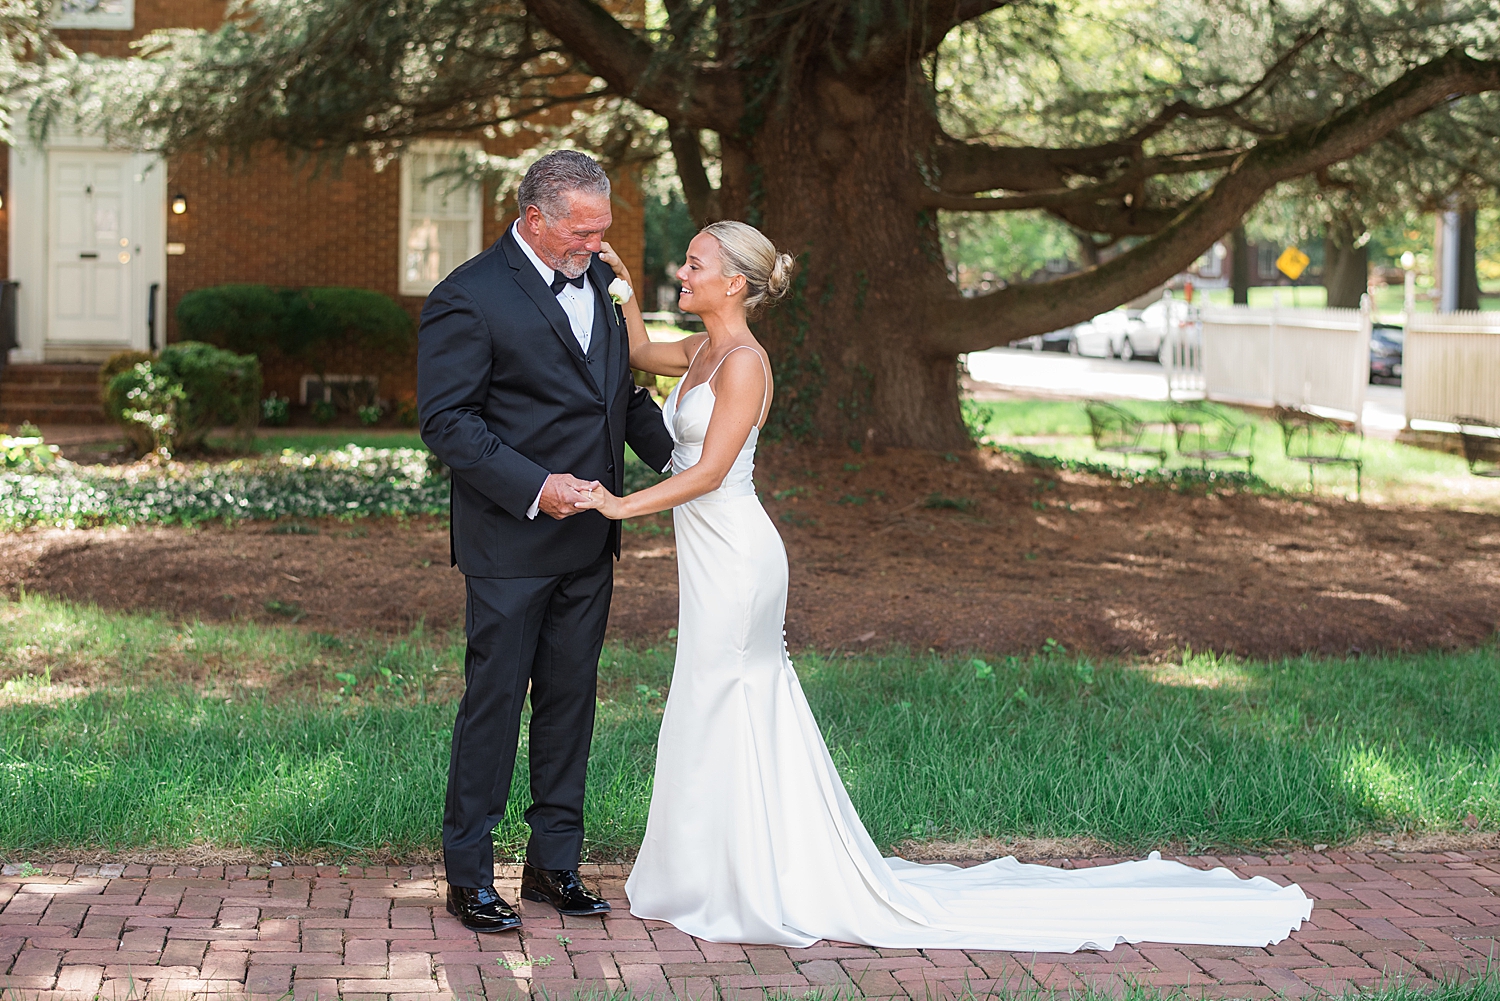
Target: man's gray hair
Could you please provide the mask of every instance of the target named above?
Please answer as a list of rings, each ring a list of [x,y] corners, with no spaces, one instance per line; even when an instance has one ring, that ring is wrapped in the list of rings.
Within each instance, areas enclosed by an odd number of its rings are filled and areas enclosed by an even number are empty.
[[[519,210],[523,217],[528,206],[536,206],[547,220],[555,220],[567,215],[569,208],[567,193],[573,191],[609,196],[611,189],[610,182],[604,171],[594,159],[583,153],[572,150],[556,150],[543,156],[531,165],[520,184],[517,197]]]

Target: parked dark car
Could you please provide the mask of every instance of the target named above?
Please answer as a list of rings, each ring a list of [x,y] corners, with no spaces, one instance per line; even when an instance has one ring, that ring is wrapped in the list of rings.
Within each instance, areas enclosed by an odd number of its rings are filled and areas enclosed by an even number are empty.
[[[1373,325],[1370,343],[1370,383],[1401,384],[1404,338],[1404,330],[1401,326],[1377,323]]]
[[[1070,326],[1050,332],[1021,339],[1012,343],[1011,347],[1019,349],[1077,354],[1077,347],[1074,335],[1074,328]]]

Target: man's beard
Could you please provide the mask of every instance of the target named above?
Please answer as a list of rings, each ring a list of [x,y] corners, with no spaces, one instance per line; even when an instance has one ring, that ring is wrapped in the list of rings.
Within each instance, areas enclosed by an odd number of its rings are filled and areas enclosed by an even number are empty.
[[[588,268],[593,254],[585,252],[571,254],[559,261],[546,261],[553,269],[570,279],[574,279],[585,273]]]

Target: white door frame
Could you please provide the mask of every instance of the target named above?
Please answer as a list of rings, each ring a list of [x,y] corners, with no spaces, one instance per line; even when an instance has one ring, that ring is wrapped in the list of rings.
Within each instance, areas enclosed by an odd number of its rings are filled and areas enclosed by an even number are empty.
[[[156,346],[165,342],[166,252],[165,239],[167,202],[166,165],[158,156],[130,153],[127,162],[127,184],[133,186],[133,225],[138,232],[130,234],[132,259],[129,276],[128,343],[93,344],[52,342],[49,335],[49,214],[50,206],[48,155],[51,150],[108,152],[102,138],[62,135],[51,137],[44,149],[25,144],[10,147],[9,238],[10,278],[21,283],[17,291],[17,347],[11,350],[9,360],[14,363],[67,362],[97,362],[122,349],[148,350],[151,338],[146,322],[151,285],[156,284]]]

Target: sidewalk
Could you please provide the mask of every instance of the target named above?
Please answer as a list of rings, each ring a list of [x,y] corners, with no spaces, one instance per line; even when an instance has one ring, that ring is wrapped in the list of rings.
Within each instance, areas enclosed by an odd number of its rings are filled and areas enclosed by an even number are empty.
[[[583,875],[615,904],[609,918],[561,919],[548,906],[522,903],[525,926],[519,934],[474,935],[445,913],[441,872],[430,867],[213,867],[55,865],[44,871],[11,865],[0,878],[0,993],[8,1001],[125,1001],[129,998],[386,1001],[547,998],[629,991],[633,996],[756,1001],[767,996],[915,999],[1093,987],[1116,996],[1131,982],[1211,998],[1298,998],[1377,986],[1399,977],[1418,986],[1483,970],[1500,937],[1500,850],[1422,854],[1330,852],[1263,857],[1202,857],[1180,860],[1202,868],[1225,864],[1240,875],[1299,882],[1316,901],[1311,922],[1287,941],[1267,949],[1141,945],[1071,955],[940,950],[882,950],[824,942],[802,950],[706,943],[658,922],[630,917],[622,890],[628,866],[585,866]],[[507,866],[496,884],[514,902],[520,867]],[[1077,868],[1115,860],[1058,862]]]
[[[1115,398],[1150,400],[1168,400],[1166,370],[1156,362],[1115,360],[1002,348],[968,354],[968,372],[976,384],[972,388],[975,398],[983,400],[997,389],[1008,394],[1066,399]],[[1393,440],[1405,426],[1404,396],[1401,386],[1367,385],[1362,420],[1366,435]]]

